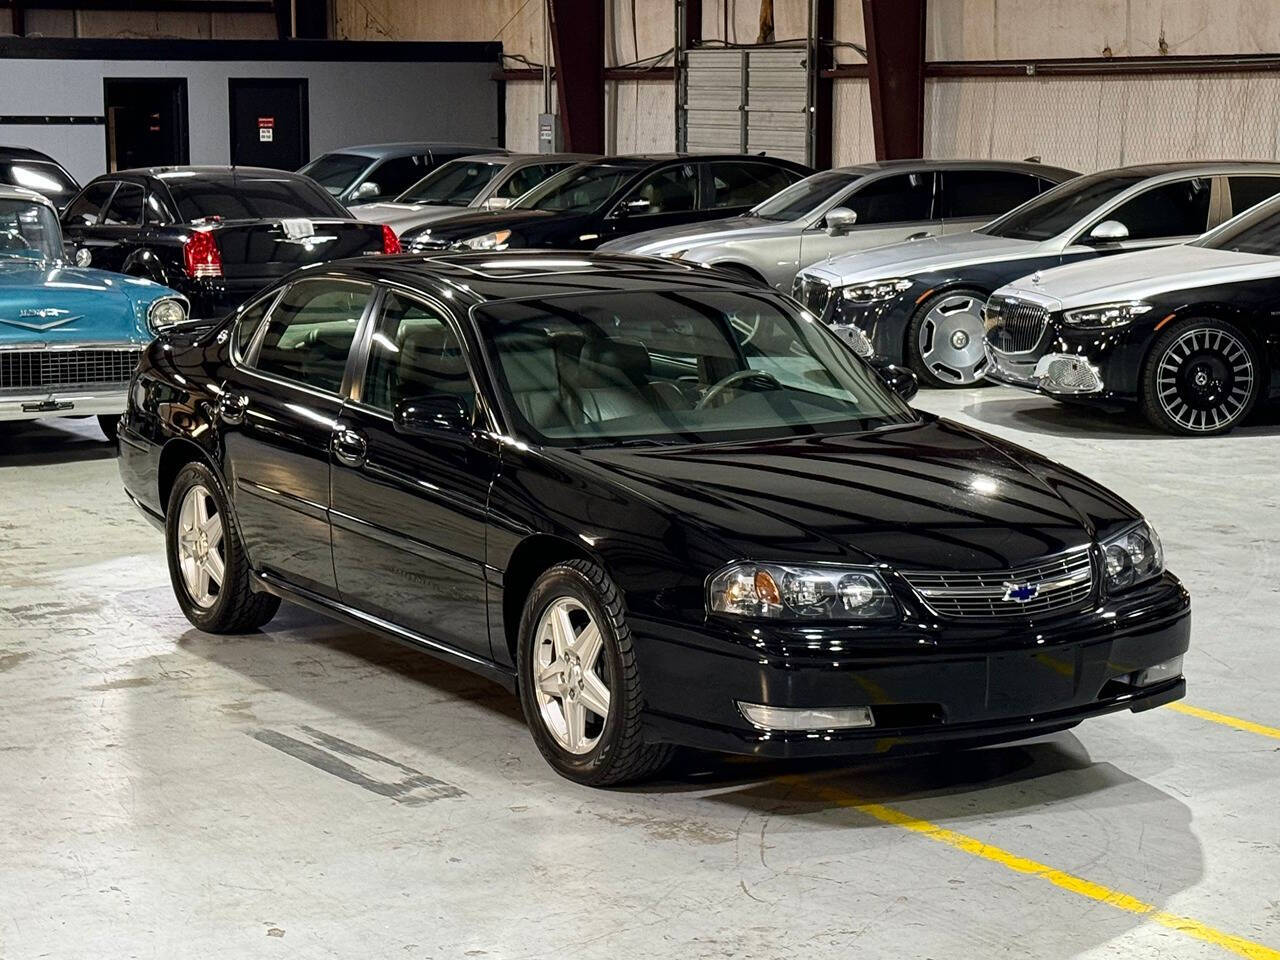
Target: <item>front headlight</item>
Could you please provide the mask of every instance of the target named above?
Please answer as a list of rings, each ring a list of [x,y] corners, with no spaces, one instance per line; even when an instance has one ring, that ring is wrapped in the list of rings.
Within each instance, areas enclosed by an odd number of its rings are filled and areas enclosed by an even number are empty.
[[[1092,306],[1064,311],[1063,322],[1071,327],[1104,329],[1123,326],[1153,309],[1152,305],[1141,301],[1127,301]]]
[[[186,302],[172,296],[155,300],[149,307],[147,313],[148,323],[153,332],[158,333],[166,329],[186,321],[188,314]]]
[[[460,246],[475,250],[500,250],[505,249],[507,240],[512,233],[508,228],[460,241]]]
[[[877,302],[891,299],[912,286],[912,280],[894,278],[853,285],[842,288],[843,299],[863,303]]]
[[[897,617],[897,606],[882,578],[874,568],[860,566],[810,565],[740,562],[726,566],[711,576],[707,581],[709,611],[739,616],[784,619],[862,621]]]
[[[1119,535],[1103,543],[1106,583],[1109,593],[1117,593],[1159,576],[1163,570],[1163,554],[1161,542],[1154,530],[1147,522],[1142,521]]]

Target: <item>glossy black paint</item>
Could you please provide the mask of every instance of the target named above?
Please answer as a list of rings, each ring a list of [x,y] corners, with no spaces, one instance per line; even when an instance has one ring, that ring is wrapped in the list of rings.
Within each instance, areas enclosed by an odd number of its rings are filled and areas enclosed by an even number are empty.
[[[512,685],[515,630],[525,592],[539,571],[562,559],[587,558],[601,565],[621,588],[634,635],[646,701],[647,736],[726,750],[782,756],[900,749],[951,739],[1007,739],[1059,728],[1096,713],[1153,706],[1182,695],[1182,680],[1138,691],[1122,678],[1185,651],[1189,637],[1189,598],[1172,574],[1113,598],[1099,586],[1088,608],[1053,616],[950,620],[932,614],[897,571],[1003,569],[1089,543],[1093,545],[1138,519],[1131,505],[1086,478],[1025,449],[935,417],[870,433],[666,447],[542,447],[511,433],[484,361],[471,366],[481,399],[470,430],[448,423],[435,436],[397,432],[390,414],[359,402],[357,345],[341,396],[305,396],[232,363],[228,330],[234,318],[204,334],[163,336],[144,354],[121,429],[120,470],[129,496],[155,520],[164,513],[165,487],[186,457],[205,458],[229,490],[259,587],[419,646]],[[504,255],[476,254],[437,258],[394,257],[333,263],[323,273],[409,289],[453,307],[466,352],[478,361],[483,351],[470,307],[510,297],[576,291],[732,289],[736,282],[713,271],[634,258],[592,255],[583,269],[527,266],[537,254],[517,255],[524,267],[501,276],[483,266]],[[705,580],[724,563],[740,559],[881,564],[903,614],[901,621],[860,623],[756,621],[706,613]],[[736,700],[791,706],[873,705],[882,719],[877,728],[824,738],[765,734],[743,721]],[[323,538],[331,532],[333,583],[325,581]],[[359,433],[362,444],[344,444],[344,431]]]
[[[66,242],[89,251],[91,266],[152,280],[183,293],[190,301],[192,318],[213,321],[229,313],[260,289],[301,266],[334,258],[383,252],[383,237],[381,225],[355,221],[345,209],[305,177],[283,171],[225,167],[172,167],[125,171],[99,176],[85,185],[84,191],[103,181],[138,185],[166,211],[162,218],[145,217],[142,223],[128,225],[75,223],[63,213],[62,226]],[[294,185],[327,208],[327,217],[313,220],[317,234],[334,238],[312,248],[287,239],[279,219],[238,219],[200,225],[214,234],[223,259],[223,276],[214,278],[188,276],[182,251],[194,228],[183,219],[168,182],[177,174],[185,190],[207,179],[223,182],[236,171],[269,175],[274,182]]]
[[[508,248],[593,249],[609,240],[643,231],[738,215],[746,212],[748,207],[720,207],[629,217],[619,203],[644,177],[667,168],[693,165],[699,168],[700,179],[705,182],[710,161],[740,160],[755,165],[765,165],[792,172],[798,180],[812,173],[811,169],[785,159],[763,156],[739,155],[692,155],[655,158],[634,156],[607,158],[599,163],[633,169],[633,173],[595,210],[583,213],[512,209],[470,212],[405,231],[400,238],[406,249],[445,249],[467,239],[504,229],[511,230],[511,235],[506,242]]]

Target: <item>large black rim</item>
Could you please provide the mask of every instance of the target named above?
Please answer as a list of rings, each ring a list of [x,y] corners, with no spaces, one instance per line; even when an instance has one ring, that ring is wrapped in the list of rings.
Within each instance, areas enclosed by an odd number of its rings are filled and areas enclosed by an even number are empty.
[[[1254,389],[1255,368],[1247,347],[1232,333],[1215,328],[1200,328],[1187,330],[1171,343],[1158,360],[1157,387],[1160,404],[1165,414],[1182,429],[1192,432],[1211,432],[1233,424],[1244,412]]]

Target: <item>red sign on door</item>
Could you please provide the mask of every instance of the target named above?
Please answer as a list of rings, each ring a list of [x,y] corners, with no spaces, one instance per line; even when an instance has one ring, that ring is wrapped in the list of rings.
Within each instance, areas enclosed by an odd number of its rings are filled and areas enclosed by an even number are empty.
[[[260,116],[258,119],[259,136],[260,142],[272,142],[275,118],[271,116],[264,117]]]

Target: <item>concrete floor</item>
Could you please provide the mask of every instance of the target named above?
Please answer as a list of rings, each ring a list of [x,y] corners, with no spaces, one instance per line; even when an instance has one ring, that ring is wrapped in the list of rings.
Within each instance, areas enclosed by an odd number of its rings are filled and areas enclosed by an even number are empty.
[[[1276,419],[1216,440],[1171,440],[1125,418],[1074,411],[1000,389],[922,394],[917,404],[1024,442],[1108,483],[1144,510],[1162,534],[1170,566],[1189,584],[1196,606],[1187,703],[1215,713],[1204,717],[1170,708],[1103,718],[1047,740],[940,758],[856,764],[787,766],[694,757],[665,782],[610,793],[581,788],[552,776],[522,726],[515,701],[482,679],[300,610],[286,607],[263,635],[218,639],[190,628],[171,596],[159,536],[124,502],[112,454],[91,420],[0,427],[0,958],[602,958],[1149,958],[1280,957],[1280,676]],[[1216,714],[1253,722],[1243,730]]]

